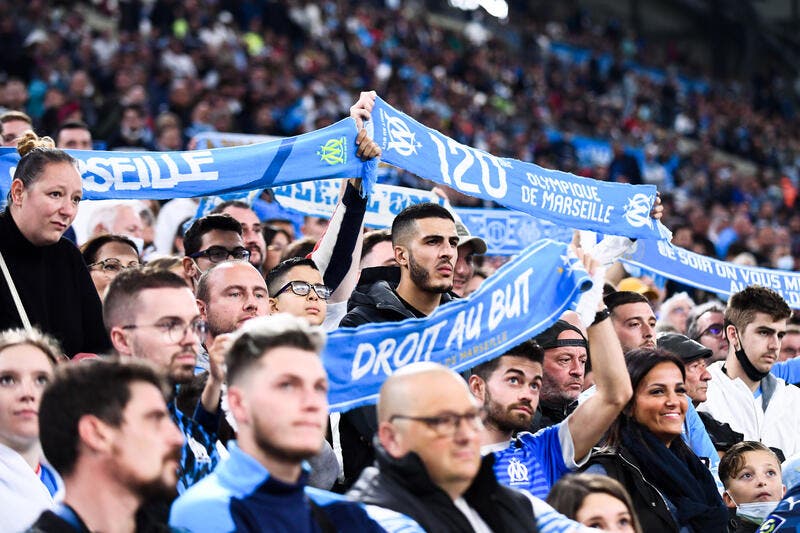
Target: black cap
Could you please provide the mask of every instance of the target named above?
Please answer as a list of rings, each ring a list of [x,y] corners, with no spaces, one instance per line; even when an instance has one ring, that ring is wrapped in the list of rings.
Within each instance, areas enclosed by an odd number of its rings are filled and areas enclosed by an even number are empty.
[[[709,358],[713,354],[712,350],[706,347],[700,343],[681,334],[673,332],[665,332],[658,335],[657,340],[657,347],[672,353],[682,359],[685,364],[700,358]]]
[[[568,322],[560,319],[548,329],[536,336],[534,340],[544,349],[552,348],[562,346],[577,346],[588,347],[587,341],[580,329]],[[576,332],[580,335],[581,339],[562,340],[558,340],[558,335],[567,330],[571,330]]]

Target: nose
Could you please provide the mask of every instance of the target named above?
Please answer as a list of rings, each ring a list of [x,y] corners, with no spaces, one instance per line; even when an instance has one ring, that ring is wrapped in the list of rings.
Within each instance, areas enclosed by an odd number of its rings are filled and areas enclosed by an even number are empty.
[[[20,389],[19,389],[21,401],[34,401],[36,397],[36,386],[32,379],[23,379],[20,384]]]
[[[62,215],[67,217],[72,218],[76,216],[78,207],[70,198],[65,197],[62,203],[59,211]]]
[[[585,369],[584,365],[581,361],[577,359],[573,359],[570,367],[569,374],[574,377],[582,377]]]
[[[711,380],[712,378],[711,374],[710,373],[707,369],[703,369],[703,371],[700,377],[700,381],[706,382]]]
[[[643,323],[642,328],[642,334],[645,339],[649,339],[653,337],[654,335],[654,328],[648,323]]]
[[[174,422],[173,423],[170,419],[169,424],[169,431],[165,432],[168,443],[176,447],[182,447],[184,443],[184,435]]]
[[[247,295],[245,302],[244,308],[245,310],[249,310],[257,308],[257,301],[255,296],[252,292]]]
[[[306,297],[308,300],[312,300],[315,301],[319,300],[319,297],[313,287],[310,287],[308,293]]]

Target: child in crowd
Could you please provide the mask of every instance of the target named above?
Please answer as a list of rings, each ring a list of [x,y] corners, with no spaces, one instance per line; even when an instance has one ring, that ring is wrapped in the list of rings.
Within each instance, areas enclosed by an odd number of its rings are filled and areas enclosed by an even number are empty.
[[[776,454],[762,443],[753,441],[745,441],[733,445],[721,460],[719,467],[719,476],[725,488],[723,499],[733,515],[729,523],[728,532],[733,533],[755,532],[781,499],[785,491],[785,487],[782,483],[780,462]]]

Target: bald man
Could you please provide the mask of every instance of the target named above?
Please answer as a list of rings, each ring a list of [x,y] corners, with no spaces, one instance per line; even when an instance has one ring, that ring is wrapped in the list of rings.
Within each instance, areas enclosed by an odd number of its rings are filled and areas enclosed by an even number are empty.
[[[550,526],[557,521],[563,521],[565,529],[547,529],[561,531],[571,527],[580,532],[580,526],[559,515],[540,500],[497,484],[492,468],[493,457],[481,458],[480,451],[483,412],[460,376],[451,370],[435,363],[416,363],[403,368],[388,378],[380,390],[377,411],[379,424],[375,466],[366,469],[347,496],[366,504],[371,517],[377,520],[388,529],[402,523],[408,531],[482,531],[525,532],[533,530],[534,522],[541,527],[546,520]]]

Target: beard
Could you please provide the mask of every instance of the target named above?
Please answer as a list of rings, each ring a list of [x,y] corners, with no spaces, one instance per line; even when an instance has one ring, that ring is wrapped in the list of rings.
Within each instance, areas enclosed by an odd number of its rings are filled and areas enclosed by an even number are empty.
[[[319,453],[324,435],[320,434],[320,439],[315,449],[311,450],[295,449],[283,447],[275,444],[273,438],[264,430],[260,420],[260,416],[254,416],[252,429],[254,442],[262,452],[266,455],[282,462],[295,463],[299,463],[311,458]]]
[[[439,285],[434,285],[431,280],[430,272],[422,266],[415,260],[413,255],[409,254],[409,269],[410,277],[415,286],[424,291],[441,294],[446,293],[452,290],[453,284],[452,279],[448,281],[444,281]]]
[[[177,495],[177,485],[182,451],[181,447],[177,447],[163,457],[164,466],[169,461],[176,461],[178,466],[173,475],[168,477],[163,473],[167,471],[163,467],[159,476],[149,479],[141,479],[125,465],[118,462],[113,466],[117,478],[123,486],[127,488],[130,492],[140,498],[142,502],[171,502]],[[122,454],[121,450],[117,449],[113,452],[116,458]]]
[[[518,402],[505,406],[493,400],[487,388],[484,403],[487,415],[486,423],[495,426],[499,431],[508,432],[525,431],[529,429],[533,414],[534,408],[531,402]],[[521,406],[529,407],[532,411],[529,416],[522,412],[514,412],[512,410]]]

